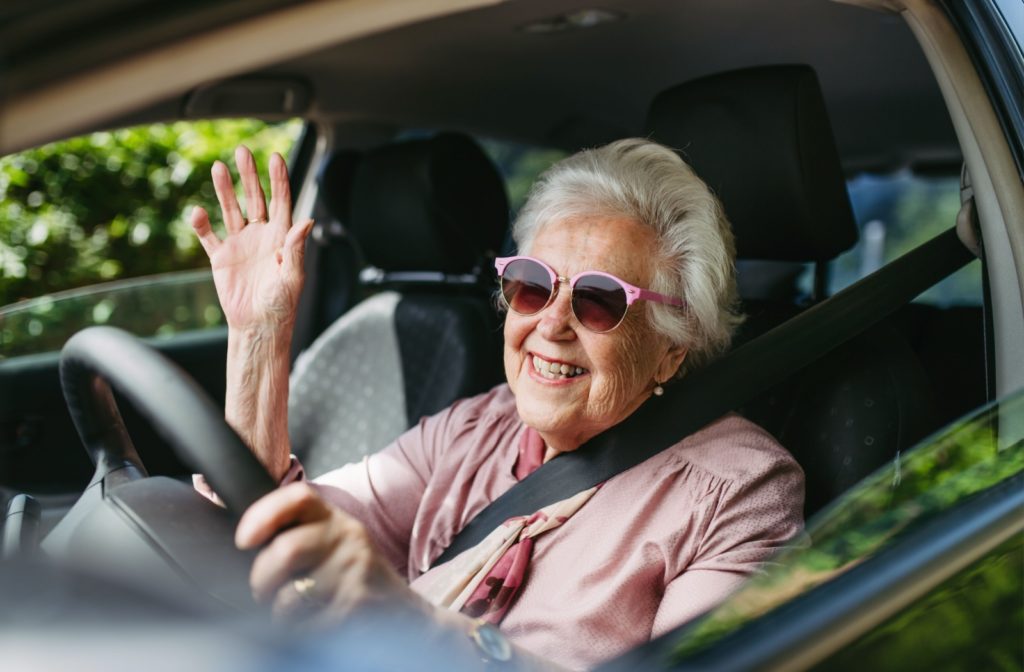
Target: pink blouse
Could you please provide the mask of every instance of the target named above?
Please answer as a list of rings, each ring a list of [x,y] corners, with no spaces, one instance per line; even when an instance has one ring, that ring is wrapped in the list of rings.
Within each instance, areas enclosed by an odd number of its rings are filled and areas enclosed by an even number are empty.
[[[803,473],[795,461],[767,432],[736,415],[726,416],[645,462],[610,479],[567,523],[537,539],[527,581],[500,626],[513,643],[569,668],[588,668],[669,630],[711,608],[802,529]],[[488,393],[458,402],[435,416],[426,418],[381,452],[314,479],[324,497],[363,522],[385,556],[420,590],[432,580],[431,563],[472,517],[516,482],[513,471],[524,426],[517,414],[513,395],[505,384]]]

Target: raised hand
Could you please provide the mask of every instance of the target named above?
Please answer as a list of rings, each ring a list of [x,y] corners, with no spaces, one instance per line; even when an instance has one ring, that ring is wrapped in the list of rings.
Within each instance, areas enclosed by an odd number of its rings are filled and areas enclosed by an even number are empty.
[[[305,240],[313,224],[312,219],[293,227],[291,217],[292,206],[287,169],[282,157],[274,152],[269,164],[271,198],[268,210],[253,156],[247,148],[241,146],[236,149],[235,160],[245,192],[246,218],[235,195],[231,173],[223,162],[215,162],[211,172],[227,233],[223,241],[213,232],[207,212],[201,207],[195,207],[191,215],[191,224],[210,260],[218,295],[229,327],[238,330],[291,328],[304,280],[303,257]]]

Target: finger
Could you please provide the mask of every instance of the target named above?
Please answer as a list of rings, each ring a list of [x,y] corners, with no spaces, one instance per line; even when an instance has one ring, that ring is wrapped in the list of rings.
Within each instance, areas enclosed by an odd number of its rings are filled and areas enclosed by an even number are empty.
[[[279,153],[275,152],[270,158],[269,169],[271,193],[270,210],[270,218],[272,222],[284,224],[287,228],[291,226],[291,215],[292,207],[289,181],[287,168],[284,160]]]
[[[267,210],[264,193],[260,184],[257,166],[254,157],[248,148],[240,144],[236,149],[235,154],[236,165],[240,175],[245,193],[245,211],[250,222],[256,221],[267,222]]]
[[[296,588],[294,579],[283,584],[273,597],[272,612],[275,619],[283,621],[302,621],[309,624],[311,618],[324,613],[330,606],[332,612],[337,609],[334,605],[337,589],[335,576],[323,567],[319,567],[316,571],[306,574],[298,580],[311,579],[315,582],[313,586],[302,593]],[[332,613],[330,622],[336,622],[341,614]]]
[[[289,229],[285,239],[281,257],[282,268],[286,274],[291,275],[297,273],[301,274],[304,268],[303,263],[306,246],[305,242],[314,224],[314,220],[310,219]]]
[[[190,223],[206,253],[211,258],[221,244],[221,242],[217,235],[213,232],[207,212],[201,206],[197,206],[192,209],[190,217]]]
[[[297,576],[308,574],[309,570],[319,565],[335,546],[337,540],[330,534],[325,523],[319,522],[299,526],[281,533],[259,554],[253,564],[250,574],[250,585],[254,597],[259,601],[267,600]]]
[[[306,483],[293,483],[276,490],[258,500],[245,511],[236,529],[235,540],[236,546],[243,550],[255,548],[267,542],[283,528],[291,524],[312,522],[325,518],[330,512],[328,506],[319,496],[313,487]]]
[[[244,227],[245,222],[234,191],[234,187],[230,172],[227,166],[222,161],[215,161],[211,170],[215,190],[220,205],[226,228],[229,234],[236,233]]]

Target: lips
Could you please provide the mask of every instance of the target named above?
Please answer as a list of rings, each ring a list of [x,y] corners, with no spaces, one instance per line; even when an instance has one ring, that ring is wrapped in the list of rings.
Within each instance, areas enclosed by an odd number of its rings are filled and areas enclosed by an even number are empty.
[[[570,363],[548,360],[537,355],[532,355],[532,363],[535,371],[543,377],[550,380],[557,380],[573,378],[588,372],[583,368]]]

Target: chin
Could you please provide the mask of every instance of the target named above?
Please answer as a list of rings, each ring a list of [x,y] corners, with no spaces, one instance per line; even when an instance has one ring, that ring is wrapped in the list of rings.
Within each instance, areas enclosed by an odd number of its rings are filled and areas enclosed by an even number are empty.
[[[528,393],[516,395],[517,410],[524,423],[542,433],[556,432],[566,427],[573,425],[573,419],[564,406],[553,406],[551,402]]]

